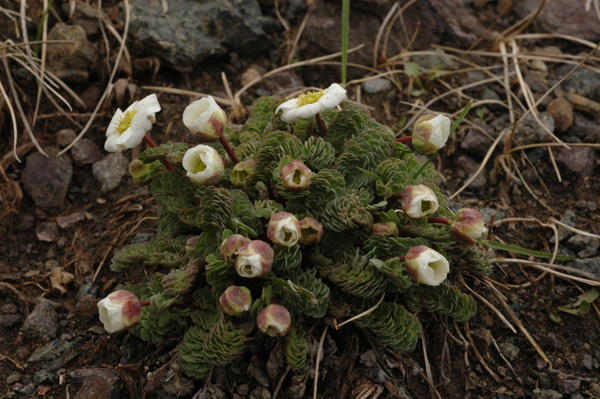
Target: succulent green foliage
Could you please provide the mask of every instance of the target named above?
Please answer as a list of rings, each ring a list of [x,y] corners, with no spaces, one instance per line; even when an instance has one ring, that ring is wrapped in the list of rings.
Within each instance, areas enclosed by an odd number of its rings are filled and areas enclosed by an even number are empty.
[[[154,162],[158,160],[167,160],[174,164],[181,164],[184,155],[188,148],[187,144],[183,143],[168,143],[166,144],[162,144],[157,147],[150,147],[143,151],[139,158],[143,162],[147,164]]]
[[[434,191],[440,204],[439,216],[452,216],[445,208],[446,199],[437,186],[437,170],[430,164],[424,165],[411,151],[411,146],[396,142],[394,132],[373,119],[364,108],[345,103],[342,111],[332,109],[319,114],[328,132],[321,128],[314,117],[291,124],[283,122],[275,110],[285,99],[268,96],[255,101],[250,117],[244,125],[228,126],[224,135],[241,161],[253,160],[255,164],[245,179],[243,188],[235,187],[230,177],[233,163],[229,163],[218,185],[205,186],[192,183],[180,166],[187,144],[169,144],[147,150],[139,157],[145,163],[166,159],[175,165],[175,172],[170,172],[161,166],[149,171],[146,181],[159,206],[157,236],[150,242],[126,246],[112,258],[111,270],[123,271],[139,264],[156,268],[145,281],[131,288],[141,300],[151,302],[143,311],[142,321],[131,330],[148,342],[158,342],[166,336],[184,336],[179,348],[179,362],[188,376],[205,378],[212,367],[229,364],[244,352],[253,332],[258,314],[269,304],[282,304],[290,313],[293,327],[283,339],[287,364],[295,371],[306,370],[310,326],[326,318],[349,318],[373,308],[381,297],[386,300],[354,322],[373,334],[379,343],[399,352],[413,351],[422,331],[416,313],[427,312],[452,317],[458,321],[466,320],[476,312],[475,300],[450,284],[456,273],[465,273],[465,277],[490,274],[492,267],[482,246],[466,247],[453,241],[447,224],[411,219],[401,211],[401,195],[408,185],[425,184]],[[270,270],[260,277],[244,278],[237,275],[231,252],[221,255],[221,244],[233,234],[269,243],[274,253]],[[299,242],[286,247],[270,243],[267,226],[273,215],[282,211],[293,213],[299,221],[309,216],[323,226],[323,235],[318,243]],[[411,248],[421,245],[430,247],[447,258],[451,266],[448,282],[434,287],[415,283],[406,270],[404,257]],[[221,296],[231,284],[248,288],[253,298],[249,312],[232,317],[224,313],[219,302]],[[298,187],[284,187],[280,175],[282,168],[294,160],[302,161],[312,172],[309,184]],[[397,237],[380,235],[373,224],[392,222],[398,229]],[[226,158],[222,145],[216,141],[208,144]]]
[[[306,333],[300,324],[294,324],[285,338],[285,355],[287,364],[295,371],[299,371],[306,365],[308,348],[308,344],[306,338]]]
[[[399,352],[409,352],[415,349],[417,341],[421,334],[421,328],[417,318],[402,306],[396,303],[382,302],[374,311],[356,320],[356,324],[366,328],[373,332],[380,343],[387,346]],[[356,314],[362,313],[375,305],[375,300],[365,301],[356,309]]]
[[[180,236],[176,238],[162,238],[158,237],[149,242],[129,245],[124,248],[112,258],[111,270],[118,272],[125,270],[136,264],[144,264],[148,266],[157,265],[161,265],[169,267],[177,267],[183,264],[185,260],[185,254],[183,250],[188,237],[186,236]]]
[[[476,303],[472,297],[459,292],[456,287],[446,284],[442,284],[438,286],[431,286],[419,285],[414,287],[414,289],[406,293],[406,303],[408,308],[415,312],[425,311],[451,317],[458,322],[466,321],[475,314],[477,308]]]

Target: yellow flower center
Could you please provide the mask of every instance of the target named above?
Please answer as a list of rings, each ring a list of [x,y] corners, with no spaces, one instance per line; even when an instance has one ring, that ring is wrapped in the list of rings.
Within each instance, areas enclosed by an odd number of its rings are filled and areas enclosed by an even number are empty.
[[[300,94],[297,100],[298,105],[301,106],[314,103],[318,101],[324,94],[323,90],[319,90],[321,91],[314,91],[302,94]]]
[[[119,135],[123,134],[130,126],[133,118],[137,112],[137,111],[138,110],[135,109],[125,112],[115,132]]]
[[[207,167],[205,163],[200,159],[196,165],[195,172],[196,173],[198,173],[204,171],[206,168]]]

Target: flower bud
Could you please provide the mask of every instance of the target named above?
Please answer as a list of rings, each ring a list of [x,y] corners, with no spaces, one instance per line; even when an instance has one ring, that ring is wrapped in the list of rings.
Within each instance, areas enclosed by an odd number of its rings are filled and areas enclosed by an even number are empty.
[[[119,290],[112,293],[97,303],[100,321],[102,322],[106,331],[110,333],[121,331],[131,327],[138,323],[142,317],[141,305],[135,294],[129,291],[123,290]]]
[[[136,184],[141,184],[147,181],[152,177],[152,173],[156,167],[160,165],[160,161],[157,161],[147,164],[138,159],[136,159],[129,163],[129,172],[133,179]]]
[[[233,234],[223,241],[220,248],[222,256],[230,263],[235,263],[237,256],[237,251],[245,245],[251,241],[251,240],[242,235],[238,234]]]
[[[245,287],[229,286],[221,296],[219,300],[220,305],[224,313],[231,316],[239,316],[246,312],[250,309],[252,302],[251,294],[249,289]]]
[[[282,185],[287,188],[294,190],[300,190],[309,187],[312,176],[312,171],[301,161],[295,160],[282,167],[280,174]]]
[[[209,146],[200,144],[186,151],[182,161],[183,167],[187,172],[187,176],[195,183],[199,183],[205,185],[212,185],[217,183],[224,175],[224,164],[222,159],[216,150]]]
[[[405,257],[405,267],[409,275],[418,283],[434,286],[440,285],[445,280],[449,270],[449,263],[441,254],[434,250],[425,246],[418,246],[410,249]]]
[[[287,247],[294,245],[298,242],[300,234],[300,226],[296,217],[290,213],[281,211],[283,212],[278,212],[273,215],[270,220],[267,227],[267,236],[274,244]]]
[[[318,244],[323,236],[324,232],[323,225],[313,218],[311,217],[307,217],[299,221],[300,233],[299,238],[299,242],[304,245]]]
[[[449,118],[441,114],[436,116],[432,115],[421,116],[415,123],[412,138],[412,145],[420,152],[427,155],[432,154],[443,148],[450,135],[451,123]]]
[[[450,233],[454,240],[460,243],[471,246],[475,245],[475,241],[480,239],[485,234],[486,230],[482,215],[478,210],[470,208],[463,208],[457,212],[454,219],[451,224]]]
[[[186,242],[185,248],[186,256],[191,259],[195,258],[195,247],[197,242],[199,238],[199,236],[193,236],[195,237],[190,237]]]
[[[268,273],[273,263],[274,255],[273,250],[268,243],[260,240],[253,240],[241,247],[237,252],[238,257],[235,262],[235,267],[237,272],[240,276],[250,278],[263,276]]]
[[[399,234],[399,230],[396,224],[392,222],[388,222],[384,223],[375,223],[371,228],[371,234],[373,235],[377,234],[387,236],[397,237]]]
[[[272,337],[285,336],[291,328],[291,316],[287,309],[283,306],[276,304],[271,304],[263,309],[259,314],[257,318],[257,325],[260,331],[267,334]]]
[[[402,204],[402,209],[406,214],[408,216],[413,219],[420,219],[431,215],[435,213],[439,206],[437,198],[434,192],[427,186],[420,184],[419,185],[407,186],[404,192],[404,196]]]
[[[227,117],[224,111],[216,103],[212,96],[209,96],[193,102],[186,107],[183,114],[183,121],[186,127],[190,130],[192,134],[197,134],[207,140],[215,140],[221,137],[227,123]]]
[[[246,179],[254,170],[256,165],[256,161],[252,159],[247,160],[242,162],[237,163],[233,168],[230,177],[230,179],[236,187],[244,187]]]

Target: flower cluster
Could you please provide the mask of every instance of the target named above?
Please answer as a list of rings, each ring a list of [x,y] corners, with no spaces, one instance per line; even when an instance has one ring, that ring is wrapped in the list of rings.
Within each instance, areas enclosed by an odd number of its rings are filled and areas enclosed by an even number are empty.
[[[375,308],[355,322],[372,333],[380,343],[400,352],[414,350],[421,333],[419,312],[431,312],[463,321],[475,314],[475,301],[452,284],[459,272],[470,271],[465,277],[488,274],[492,268],[480,242],[486,230],[480,212],[466,208],[452,214],[438,186],[435,168],[420,161],[403,142],[409,140],[416,151],[431,155],[443,147],[450,136],[450,119],[442,115],[428,115],[416,121],[411,139],[397,139],[391,129],[376,122],[365,109],[345,102],[346,89],[334,83],[328,89],[308,92],[292,100],[273,97],[261,98],[254,103],[251,116],[244,125],[229,125],[227,115],[211,96],[192,102],[183,113],[183,124],[204,143],[189,147],[185,142],[155,145],[148,135],[160,106],[154,94],[116,113],[107,131],[106,150],[119,151],[145,143],[149,146],[129,167],[135,182],[148,185],[160,207],[157,236],[149,242],[126,246],[111,260],[112,271],[122,271],[141,265],[154,272],[142,283],[112,294],[98,303],[100,318],[109,333],[129,329],[146,341],[156,342],[177,331],[185,331],[178,346],[180,367],[192,377],[205,378],[212,366],[222,366],[240,357],[247,349],[245,343],[254,338],[285,337],[281,342],[289,367],[297,371],[306,366],[311,326],[326,318],[349,318]]]

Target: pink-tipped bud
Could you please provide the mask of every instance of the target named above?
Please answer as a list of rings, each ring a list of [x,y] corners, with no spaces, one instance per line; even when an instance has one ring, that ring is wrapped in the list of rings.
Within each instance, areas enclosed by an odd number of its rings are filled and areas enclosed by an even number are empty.
[[[454,219],[451,224],[450,235],[459,243],[471,246],[475,245],[476,241],[480,239],[486,232],[486,230],[482,215],[478,210],[470,208],[463,208],[457,212]]]
[[[299,221],[300,233],[299,242],[304,245],[318,244],[322,238],[324,233],[323,225],[313,218],[311,217],[307,217]]]
[[[112,293],[97,303],[100,321],[102,322],[106,331],[110,333],[121,331],[131,327],[138,323],[142,317],[141,305],[135,294],[129,291],[123,290],[119,290]]]
[[[402,204],[402,209],[409,218],[416,219],[420,219],[434,214],[437,210],[439,206],[437,198],[433,190],[426,186],[421,184],[417,185],[407,186],[404,192],[404,196]]]
[[[250,290],[245,287],[229,286],[221,296],[219,300],[220,305],[224,313],[231,316],[239,316],[246,312],[250,309],[252,302],[252,298]]]
[[[439,285],[445,280],[450,269],[448,260],[438,252],[425,246],[418,246],[410,249],[405,257],[405,267],[409,275],[418,283],[433,286]]]
[[[185,248],[186,256],[191,259],[195,258],[195,247],[199,237],[197,236],[193,236],[195,237],[190,237],[186,242]]]
[[[282,167],[280,172],[280,176],[282,184],[285,187],[294,190],[300,190],[309,187],[312,176],[312,171],[301,161],[295,160]]]
[[[272,337],[285,336],[291,328],[291,316],[287,309],[283,306],[276,304],[271,304],[262,310],[257,317],[257,326],[262,332]]]
[[[278,212],[273,215],[270,220],[267,227],[267,236],[274,244],[287,247],[295,244],[298,242],[300,235],[300,226],[296,217],[290,213],[281,211],[283,212]]]
[[[224,111],[218,105],[215,101],[212,96],[195,101],[186,107],[183,114],[183,121],[186,127],[190,130],[192,134],[197,134],[201,136],[206,140],[215,140],[220,138],[224,131],[227,121],[227,117]]]
[[[273,250],[269,244],[260,240],[253,240],[246,244],[237,251],[238,256],[235,262],[235,267],[238,274],[243,277],[250,278],[259,277],[264,275],[270,271],[274,258],[274,254]]]
[[[233,168],[230,177],[230,179],[236,187],[244,187],[247,177],[254,171],[256,164],[256,160],[250,159],[245,161],[237,163]]]
[[[237,251],[247,244],[251,242],[251,240],[242,235],[238,234],[233,234],[223,241],[220,248],[222,256],[230,263],[235,263],[237,256]]]
[[[399,230],[396,224],[392,222],[388,222],[384,223],[375,223],[371,228],[371,234],[373,235],[377,234],[380,235],[396,237],[399,235]]]
[[[415,123],[412,138],[412,143],[416,150],[427,155],[432,154],[443,148],[449,138],[451,126],[451,122],[449,118],[443,115],[426,115],[419,118]]]

